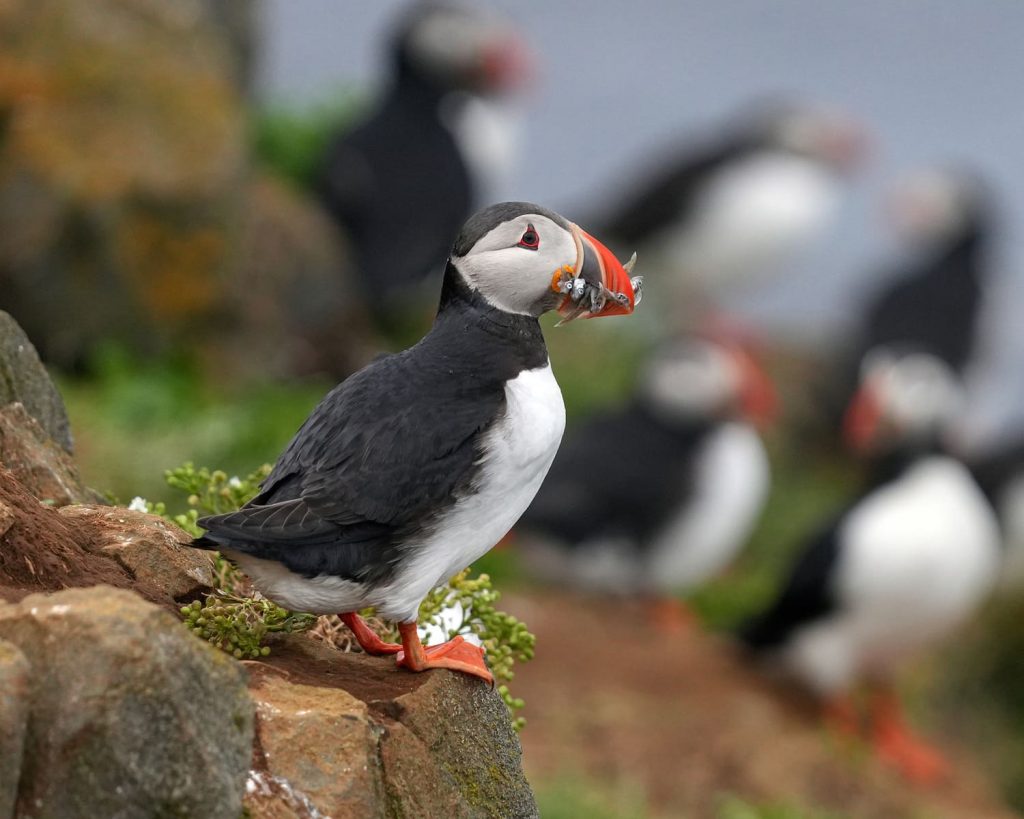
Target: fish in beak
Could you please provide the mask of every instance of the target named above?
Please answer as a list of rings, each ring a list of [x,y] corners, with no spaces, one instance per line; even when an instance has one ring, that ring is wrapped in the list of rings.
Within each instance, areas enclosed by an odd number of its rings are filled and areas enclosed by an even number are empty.
[[[629,277],[636,259],[636,254],[623,266],[610,250],[576,225],[572,225],[571,229],[577,245],[577,262],[575,266],[556,271],[552,279],[552,290],[564,297],[556,309],[562,317],[560,325],[581,317],[588,318],[631,314],[641,299],[642,277]]]

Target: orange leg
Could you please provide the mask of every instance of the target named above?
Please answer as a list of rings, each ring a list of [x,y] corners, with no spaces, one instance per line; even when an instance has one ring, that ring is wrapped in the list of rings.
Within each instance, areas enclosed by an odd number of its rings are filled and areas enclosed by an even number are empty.
[[[950,766],[940,753],[920,739],[914,736],[906,722],[901,704],[895,692],[889,686],[879,686],[872,693],[872,739],[874,747],[880,758],[892,765],[910,781],[922,785],[935,785],[946,779],[950,772]]]
[[[696,630],[698,623],[698,618],[685,602],[673,597],[660,597],[649,601],[649,617],[654,628],[665,635],[674,635],[691,633]]]
[[[824,705],[823,714],[823,720],[828,729],[837,736],[843,739],[855,739],[859,738],[861,731],[860,721],[856,707],[850,695],[841,695],[830,700]]]
[[[404,649],[397,656],[397,665],[418,672],[433,668],[445,668],[458,671],[479,677],[493,686],[494,680],[484,661],[483,649],[466,642],[461,636],[435,646],[425,647],[421,643],[415,622],[398,624]]]
[[[402,645],[384,642],[366,623],[357,613],[353,612],[339,614],[340,618],[353,633],[357,642],[367,654],[377,656],[395,654],[401,651]]]

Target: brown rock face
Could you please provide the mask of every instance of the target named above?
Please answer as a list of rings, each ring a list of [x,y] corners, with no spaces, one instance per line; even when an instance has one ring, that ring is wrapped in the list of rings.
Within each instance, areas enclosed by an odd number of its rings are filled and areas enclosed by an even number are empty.
[[[9,469],[21,484],[40,500],[55,506],[62,506],[74,503],[99,503],[102,499],[82,483],[77,466],[69,453],[55,442],[20,402],[0,407],[0,464]]]
[[[17,787],[23,756],[23,751],[29,711],[30,667],[23,653],[16,646],[0,639],[0,817],[12,816],[17,795]]]
[[[293,635],[276,647],[266,662],[253,667],[253,698],[258,702],[256,771],[261,786],[272,783],[332,819],[391,819],[395,817],[501,817],[507,819],[539,815],[521,768],[521,747],[499,696],[480,681],[452,672],[407,673],[395,670],[393,659],[341,653],[301,635]],[[316,814],[280,813],[282,799],[266,795],[246,801],[254,819]]]
[[[241,796],[251,755],[253,729],[252,706],[246,692],[244,671],[225,655],[193,638],[171,615],[125,591],[102,587],[26,597],[20,604],[0,607],[0,637],[18,646],[29,662],[31,679],[28,725],[17,795],[17,814],[41,819],[88,816],[128,819],[147,816],[237,819],[242,810]]]
[[[120,508],[71,505],[59,511],[42,504],[0,465],[0,537],[0,598],[18,599],[31,592],[105,584],[133,590],[149,600],[175,611],[182,600],[192,599],[212,583],[211,559],[207,553],[185,547],[189,535],[158,517]]]
[[[379,352],[379,344],[372,343],[372,332],[357,284],[352,280],[347,252],[334,225],[319,207],[271,176],[255,174],[248,187],[235,271],[229,282],[222,337],[216,339],[218,359],[228,358],[233,370],[261,376],[325,373],[341,378],[359,368]]]
[[[0,408],[8,404],[21,403],[25,413],[36,421],[45,434],[68,453],[72,450],[70,427],[63,402],[32,344],[21,328],[11,316],[0,310]],[[5,460],[0,452],[0,461]]]
[[[0,232],[4,237],[0,260],[0,305],[18,319],[49,362],[77,365],[98,341],[114,337],[140,351],[157,349],[215,306],[229,262],[239,183],[247,170],[245,117],[232,54],[210,4],[196,0],[160,4],[151,0],[11,0],[0,5],[3,57],[0,73]]]
[[[194,599],[215,585],[210,554],[187,546],[192,537],[175,525],[157,516],[118,507],[83,506],[67,506],[59,510],[60,518],[80,535],[79,542],[90,554],[114,559],[134,580],[132,588],[160,590],[159,601],[176,602]]]

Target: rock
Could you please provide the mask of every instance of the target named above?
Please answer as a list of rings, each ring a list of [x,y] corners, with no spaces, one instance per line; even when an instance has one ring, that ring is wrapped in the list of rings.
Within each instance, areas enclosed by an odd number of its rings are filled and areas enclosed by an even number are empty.
[[[248,169],[246,115],[231,48],[211,4],[198,0],[167,3],[154,0],[8,0],[0,5],[0,27],[4,32],[4,54],[0,72],[15,79],[0,82],[0,119],[3,143],[0,164],[0,306],[16,316],[47,362],[69,367],[86,363],[100,342],[115,340],[142,354],[184,339],[215,312],[232,255],[235,224],[243,206],[238,194]]]
[[[214,353],[224,370],[224,359],[230,362],[229,370],[264,377],[271,375],[303,375],[325,373],[341,379],[365,364],[380,352],[356,282],[351,278],[351,264],[336,227],[318,205],[299,195],[283,182],[265,174],[254,176],[245,195],[247,205],[239,243],[239,255],[229,282],[223,322]]]
[[[190,635],[172,615],[126,591],[99,587],[26,597],[20,604],[0,607],[0,637],[19,647],[32,667],[29,724],[18,791],[18,814],[40,819],[86,816],[125,819],[140,817],[199,817],[238,819],[242,810],[242,795],[252,750],[253,716],[241,665]]]
[[[381,754],[389,790],[401,816],[494,817],[533,817],[538,815],[533,796],[522,772],[522,752],[519,739],[511,727],[504,704],[493,690],[466,676],[447,672],[430,676],[423,686],[386,704],[384,709],[397,720],[387,729],[382,740]],[[430,770],[426,788],[422,776],[410,774]]]
[[[70,506],[57,510],[41,504],[9,471],[0,466],[0,517],[6,530],[0,537],[0,597],[19,599],[28,593],[104,584],[132,590],[174,612],[184,601],[193,599],[213,581],[210,554],[184,546],[190,537],[171,523],[155,516],[116,507],[98,506]]]
[[[63,402],[47,371],[40,360],[35,348],[16,321],[8,314],[0,310],[0,407],[17,402],[23,406],[28,415],[34,419],[50,438],[69,453],[73,450],[69,422]]]
[[[0,639],[0,817],[13,816],[29,711],[28,701],[30,667],[23,653],[15,646]]]
[[[134,580],[133,588],[152,590],[146,597],[156,602],[176,603],[197,598],[215,585],[212,559],[209,552],[188,547],[192,537],[177,526],[158,516],[119,507],[83,506],[67,506],[59,510],[60,517],[81,535],[79,542],[89,553],[113,558]]]
[[[371,719],[367,705],[341,689],[292,684],[270,675],[251,691],[257,710],[259,748],[268,776],[279,783],[288,783],[321,812],[336,819],[347,817],[373,819],[386,818],[382,773],[378,757],[379,728]]]
[[[537,816],[537,809],[521,768],[521,748],[499,695],[481,682],[453,672],[433,671],[415,675],[395,668],[393,659],[338,652],[303,635],[292,635],[276,646],[265,662],[253,667],[253,696],[258,704],[258,733],[257,773],[334,819],[421,816],[512,818]],[[253,817],[303,815],[271,812],[274,798],[262,796]]]
[[[55,506],[63,506],[74,503],[100,503],[102,498],[83,484],[76,464],[68,452],[56,443],[27,411],[20,402],[0,407],[0,463],[10,470],[20,483],[38,499]]]

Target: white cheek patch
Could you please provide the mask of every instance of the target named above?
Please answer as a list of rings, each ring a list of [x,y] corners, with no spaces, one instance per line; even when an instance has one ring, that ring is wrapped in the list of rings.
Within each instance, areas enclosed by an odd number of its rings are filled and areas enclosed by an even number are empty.
[[[477,290],[489,303],[506,312],[527,315],[536,315],[538,310],[551,299],[553,278],[566,267],[574,267],[577,259],[577,246],[572,233],[544,216],[537,214],[527,214],[496,227],[476,242],[466,255],[453,262],[470,286]],[[539,247],[535,250],[518,246],[519,241],[531,225],[540,237]]]

